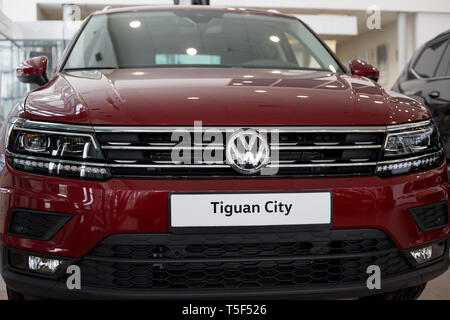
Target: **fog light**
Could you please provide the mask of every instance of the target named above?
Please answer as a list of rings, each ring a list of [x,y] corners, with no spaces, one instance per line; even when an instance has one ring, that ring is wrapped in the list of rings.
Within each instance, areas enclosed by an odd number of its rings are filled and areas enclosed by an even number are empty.
[[[431,259],[433,251],[432,248],[432,246],[428,246],[423,248],[417,249],[410,251],[411,254],[416,261],[417,263],[421,264]]]
[[[30,272],[35,272],[44,274],[49,275],[55,274],[57,270],[65,261],[60,259],[55,259],[46,257],[42,257],[33,255],[29,255],[23,252],[17,251],[9,251],[9,263],[11,267],[19,269]]]
[[[446,245],[446,241],[444,240],[425,247],[418,248],[410,250],[410,253],[415,260],[418,264],[422,264],[429,261],[443,256],[445,252]]]
[[[30,270],[37,271],[42,273],[46,273],[51,274],[55,273],[57,269],[62,263],[63,261],[55,259],[44,258],[35,256],[29,256],[28,259],[28,266]]]

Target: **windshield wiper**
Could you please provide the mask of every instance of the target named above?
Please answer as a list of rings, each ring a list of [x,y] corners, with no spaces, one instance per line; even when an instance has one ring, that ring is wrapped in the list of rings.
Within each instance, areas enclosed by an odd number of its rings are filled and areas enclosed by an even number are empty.
[[[64,68],[63,71],[77,71],[90,70],[94,70],[111,69],[120,69],[117,67],[79,67],[77,68]]]

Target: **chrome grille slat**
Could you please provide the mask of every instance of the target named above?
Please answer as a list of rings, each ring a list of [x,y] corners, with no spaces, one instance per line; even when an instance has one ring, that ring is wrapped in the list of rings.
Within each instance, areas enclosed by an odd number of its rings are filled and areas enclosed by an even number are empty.
[[[106,157],[107,165],[115,176],[139,176],[182,177],[199,176],[212,177],[245,176],[233,170],[231,166],[225,161],[225,145],[228,136],[241,127],[202,127],[203,133],[208,132],[222,133],[222,144],[218,139],[210,143],[204,140],[199,142],[194,139],[194,133],[198,132],[192,127],[94,127]],[[243,127],[257,130],[278,129],[279,141],[271,141],[271,136],[267,135],[269,144],[273,155],[279,155],[268,164],[266,168],[278,168],[276,176],[327,175],[346,175],[375,174],[375,167],[379,159],[386,130],[384,126],[368,127]],[[171,141],[171,133],[176,130],[185,130],[189,133],[191,140],[191,145],[181,145],[177,136],[176,141]],[[219,155],[219,159],[212,162],[203,162],[196,157],[206,151]],[[190,161],[186,163],[171,159],[174,151],[186,156]]]
[[[280,127],[262,126],[258,127],[252,126],[243,126],[247,129],[262,130],[277,130],[281,133],[288,132],[311,133],[379,133],[385,133],[387,129],[387,126],[342,126],[331,127],[324,126],[318,127],[314,126],[296,127]],[[121,127],[95,126],[93,130],[97,133],[115,133],[119,132],[126,133],[165,133],[169,132],[170,133],[176,130],[183,131],[193,132],[195,131],[193,127],[174,126],[162,127],[141,127],[137,126],[125,127]],[[225,131],[233,132],[242,127],[205,127],[202,129],[211,132],[227,132]]]
[[[119,142],[108,142],[108,145],[119,146],[126,146],[131,145],[131,143]]]
[[[167,146],[142,146],[108,145],[102,145],[102,149],[107,150],[203,150],[207,148],[210,149],[223,150],[226,149],[222,146],[209,145],[201,147]],[[382,145],[359,146],[355,145],[331,146],[275,146],[271,144],[271,149],[274,150],[342,150],[349,149],[347,150],[356,149],[380,149]]]
[[[380,149],[381,145],[360,146],[354,145],[345,145],[339,146],[335,145],[331,146],[332,145],[328,146],[303,146],[281,147],[272,147],[271,145],[271,149],[276,150],[342,150],[349,149],[347,150],[358,149]]]
[[[181,164],[164,164],[158,165],[136,164],[109,164],[108,167],[114,167],[118,168],[122,167],[135,168],[231,168],[228,164],[219,165],[221,164],[193,164],[189,165]],[[365,163],[331,163],[321,164],[317,163],[307,164],[270,164],[266,166],[269,168],[274,168],[278,167],[283,168],[305,168],[309,167],[322,166],[328,166],[333,167],[340,166],[344,167],[357,166],[374,166],[378,163],[375,162],[371,163],[363,162]]]
[[[114,162],[124,164],[135,163],[138,161],[136,160],[113,160]]]
[[[193,147],[173,146],[175,147],[169,146],[114,146],[104,145],[101,147],[105,150],[203,150],[207,148],[212,149],[222,150],[225,148],[222,146],[213,146],[197,147]]]
[[[338,143],[340,142],[325,143],[317,143],[317,142],[313,144],[316,146],[332,146],[340,144]]]

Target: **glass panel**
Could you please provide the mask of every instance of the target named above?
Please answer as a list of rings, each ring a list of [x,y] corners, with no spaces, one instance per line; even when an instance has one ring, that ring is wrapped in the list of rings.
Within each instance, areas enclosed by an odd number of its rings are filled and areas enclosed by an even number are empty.
[[[443,77],[450,76],[450,45],[449,43],[450,41],[448,41],[446,52],[444,54],[439,65],[436,75],[436,77]]]
[[[298,40],[293,36],[288,33],[285,33],[285,35],[294,52],[297,62],[298,65],[307,68],[320,68],[320,65],[309,50]]]
[[[74,47],[64,69],[136,68],[141,67],[203,65],[225,67],[277,68],[301,69],[308,68],[332,71],[341,71],[338,63],[317,38],[298,20],[258,14],[242,14],[225,11],[190,10],[176,10],[172,11],[150,11],[102,14],[96,15],[90,20]]]
[[[446,40],[436,43],[424,49],[420,57],[415,64],[414,69],[420,76],[425,78],[429,78],[433,77],[439,62],[447,43]]]
[[[0,124],[2,124],[12,108],[23,96],[27,88],[27,86],[18,82],[15,76],[15,68],[24,57],[22,52],[17,44],[9,40],[0,40],[0,71],[1,75],[0,80],[1,84],[0,99]]]

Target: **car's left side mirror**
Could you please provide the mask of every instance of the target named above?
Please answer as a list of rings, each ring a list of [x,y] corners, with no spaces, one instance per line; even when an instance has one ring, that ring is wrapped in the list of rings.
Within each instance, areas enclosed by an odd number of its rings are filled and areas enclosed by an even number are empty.
[[[19,65],[16,69],[16,75],[19,81],[26,83],[33,83],[42,86],[48,83],[47,72],[47,57],[43,56],[39,56],[26,60]]]
[[[375,81],[378,81],[379,77],[379,70],[375,67],[372,65],[358,59],[350,61],[350,68],[352,75],[363,76],[371,79]]]

